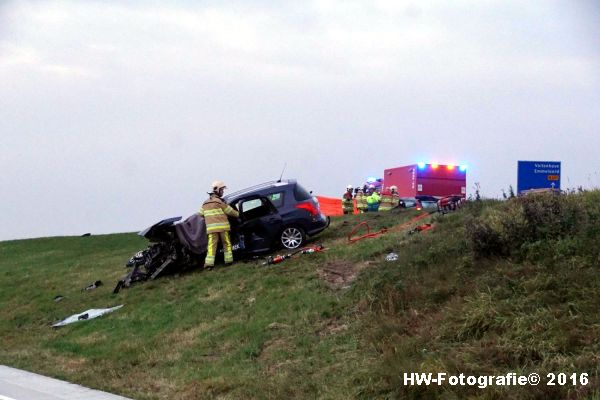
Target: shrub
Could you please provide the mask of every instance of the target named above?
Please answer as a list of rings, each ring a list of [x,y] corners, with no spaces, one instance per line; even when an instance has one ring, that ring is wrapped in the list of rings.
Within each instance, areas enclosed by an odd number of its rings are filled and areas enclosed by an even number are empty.
[[[476,256],[487,256],[500,255],[505,252],[505,245],[501,238],[500,233],[491,226],[490,223],[482,219],[476,218],[468,218],[466,227],[472,248]]]
[[[469,242],[476,257],[504,256],[512,256],[533,261],[543,257],[560,255],[563,250],[565,256],[575,254],[577,249],[583,249],[585,241],[589,241],[590,233],[596,240],[598,236],[597,224],[589,221],[597,221],[599,213],[597,206],[590,209],[588,199],[584,196],[589,196],[593,193],[580,193],[559,196],[552,194],[537,194],[508,200],[498,207],[485,209],[467,221],[466,225]],[[568,239],[568,243],[561,244],[562,239]],[[594,192],[593,196],[598,197]]]

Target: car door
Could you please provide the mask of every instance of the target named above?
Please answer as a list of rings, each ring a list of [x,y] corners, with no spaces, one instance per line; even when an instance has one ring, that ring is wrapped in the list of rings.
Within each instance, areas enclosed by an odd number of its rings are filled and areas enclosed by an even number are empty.
[[[243,234],[245,250],[247,252],[260,252],[270,250],[275,244],[282,226],[282,219],[277,210],[268,198],[256,195],[241,199],[237,202],[240,215],[241,223],[238,228],[239,232]]]

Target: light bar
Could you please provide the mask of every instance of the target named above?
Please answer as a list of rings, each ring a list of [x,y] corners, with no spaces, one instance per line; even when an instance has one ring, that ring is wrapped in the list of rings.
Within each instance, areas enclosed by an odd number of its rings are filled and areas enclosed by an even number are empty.
[[[439,163],[435,162],[427,163],[421,161],[417,163],[418,170],[422,170],[426,169],[428,165],[430,165],[432,169],[436,169],[440,167]],[[455,168],[458,168],[460,172],[464,172],[468,169],[467,165],[444,164],[440,164],[446,167],[446,169],[450,171],[455,170]]]

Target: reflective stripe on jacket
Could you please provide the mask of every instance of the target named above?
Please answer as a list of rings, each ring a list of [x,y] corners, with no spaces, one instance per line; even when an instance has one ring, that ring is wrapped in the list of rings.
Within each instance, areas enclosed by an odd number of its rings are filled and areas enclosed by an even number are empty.
[[[352,212],[354,209],[354,205],[353,201],[352,194],[348,192],[345,192],[342,198],[342,207],[343,211],[347,211]]]
[[[392,197],[391,193],[387,192],[384,192],[381,197],[381,203],[379,209],[381,211],[387,211],[391,210],[392,206]]]
[[[359,210],[363,210],[367,208],[366,198],[362,192],[358,192],[356,196],[356,205]]]
[[[400,203],[400,197],[398,193],[396,192],[395,191],[392,195],[392,206],[393,208],[398,206]]]
[[[205,218],[207,233],[227,232],[231,230],[227,215],[238,218],[239,213],[230,206],[226,204],[223,200],[213,193],[209,199],[204,202],[199,213]]]

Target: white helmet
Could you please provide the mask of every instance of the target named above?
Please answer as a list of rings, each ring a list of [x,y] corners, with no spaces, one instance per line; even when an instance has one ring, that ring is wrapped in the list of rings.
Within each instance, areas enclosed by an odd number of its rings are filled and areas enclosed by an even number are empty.
[[[392,190],[397,191],[397,189],[398,189],[396,185],[394,185],[389,188]]]
[[[226,187],[225,183],[222,181],[217,180],[212,183],[212,191],[217,191],[222,188],[225,189]]]
[[[348,190],[352,190],[353,188],[353,186],[351,185],[347,185],[346,189]]]

